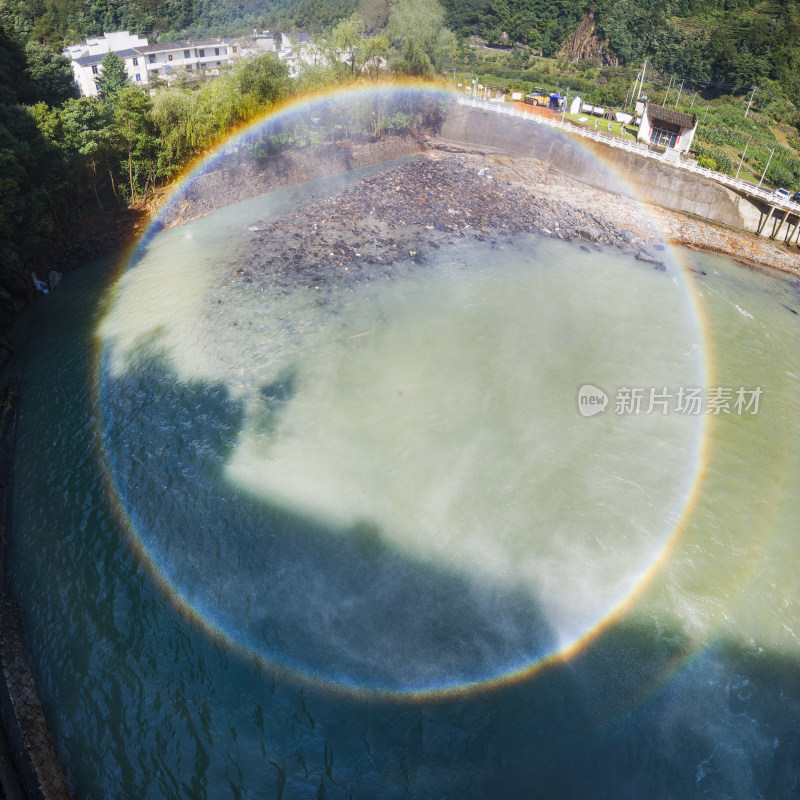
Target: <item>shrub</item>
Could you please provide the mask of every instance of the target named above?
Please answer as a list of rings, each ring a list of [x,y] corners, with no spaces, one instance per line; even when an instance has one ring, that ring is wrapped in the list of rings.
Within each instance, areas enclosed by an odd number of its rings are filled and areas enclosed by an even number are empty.
[[[700,155],[697,160],[698,166],[707,168],[713,170],[717,170],[717,163],[714,159],[710,157],[705,155]]]
[[[768,168],[766,177],[769,182],[775,186],[784,187],[791,187],[793,180],[793,173],[780,163],[773,161]]]
[[[716,147],[703,147],[699,155],[714,161],[716,165],[716,169],[721,172],[728,174],[733,174],[735,170],[733,162],[728,153],[721,149]]]

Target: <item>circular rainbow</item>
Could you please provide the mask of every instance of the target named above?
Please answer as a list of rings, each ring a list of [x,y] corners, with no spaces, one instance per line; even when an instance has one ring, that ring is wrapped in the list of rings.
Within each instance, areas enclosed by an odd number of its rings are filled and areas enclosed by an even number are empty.
[[[704,416],[691,479],[676,524],[651,562],[636,578],[632,589],[593,626],[556,651],[545,656],[506,666],[502,674],[470,681],[429,686],[407,691],[362,686],[343,676],[334,676],[296,668],[271,660],[239,641],[236,636],[208,614],[201,613],[180,588],[171,581],[139,535],[130,510],[125,505],[106,451],[101,411],[104,356],[103,343],[98,336],[96,341],[94,387],[95,448],[102,468],[108,501],[128,542],[168,602],[184,617],[232,650],[290,680],[306,682],[326,690],[361,696],[365,694],[406,701],[461,696],[527,680],[536,673],[573,657],[631,610],[637,599],[653,580],[670,557],[694,511],[701,492],[710,452],[709,436],[710,420]],[[275,125],[289,123],[295,116],[306,114],[322,103],[372,99],[379,94],[402,92],[425,92],[438,101],[453,102],[453,94],[440,86],[411,81],[387,84],[358,84],[344,88],[336,87],[289,100],[267,111],[233,132],[213,149],[190,165],[168,193],[160,209],[120,266],[120,274],[135,264],[143,250],[164,226],[163,220],[195,180],[226,154]],[[710,384],[714,373],[712,357],[708,349],[708,337],[696,292],[687,276],[688,267],[679,251],[671,250],[669,255],[681,278],[682,289],[696,325],[702,349],[706,384]],[[630,186],[613,161],[604,159],[577,139],[569,137],[570,146],[579,148],[604,163],[622,185]],[[632,188],[629,194],[637,199]]]

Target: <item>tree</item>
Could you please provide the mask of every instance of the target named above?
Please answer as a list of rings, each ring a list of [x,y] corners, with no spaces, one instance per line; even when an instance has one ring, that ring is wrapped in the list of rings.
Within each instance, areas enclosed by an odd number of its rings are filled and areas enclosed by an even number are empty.
[[[199,101],[203,94],[203,89],[193,91],[187,88],[179,88],[175,87],[159,91],[153,99],[152,117],[171,163],[179,164],[187,161],[209,143],[204,140],[203,132],[195,124],[201,119],[198,111]]]
[[[416,75],[429,75],[441,67],[443,59],[454,56],[457,48],[456,38],[444,25],[444,8],[435,0],[399,0],[392,9],[389,25],[389,32],[394,41],[396,53],[394,64],[395,69],[403,74]]]
[[[32,83],[37,99],[41,100],[52,106],[61,104],[75,95],[75,89],[73,72],[69,59],[62,55],[54,52],[35,41],[29,41],[25,49],[25,53],[27,64],[26,72]]]
[[[167,172],[160,139],[151,115],[152,103],[150,97],[134,86],[119,88],[114,97],[112,130],[122,155],[121,166],[127,174],[130,203],[135,204],[141,199],[146,199],[150,191],[154,189],[157,183]]]
[[[47,142],[38,129],[36,115],[22,105],[0,105],[0,240],[27,245],[53,232],[57,221],[56,200],[63,200],[64,171],[56,147]],[[69,209],[66,202],[62,208],[65,216]]]
[[[24,74],[26,66],[24,53],[19,44],[18,38],[11,30],[4,27],[2,19],[0,17],[0,104],[11,104],[17,102],[19,98],[19,77]]]
[[[274,53],[267,53],[261,56],[242,59],[236,63],[230,74],[233,85],[236,91],[253,102],[262,107],[273,104],[286,95],[289,89],[289,73],[287,64],[280,60]]]
[[[390,44],[388,37],[382,34],[362,39],[356,54],[357,64],[357,74],[364,72],[371,75],[376,78],[379,74],[381,60],[389,48]]]
[[[38,17],[31,31],[29,41],[36,42],[49,47],[60,47],[63,42],[63,37],[59,35],[53,20],[52,15],[48,12]]]
[[[116,188],[112,170],[111,115],[109,107],[102,103],[98,103],[95,98],[84,97],[68,100],[60,110],[62,139],[60,145],[71,156],[70,173],[80,179],[88,171],[98,208],[103,209],[98,183],[107,175],[110,179],[110,186],[116,197]]]
[[[335,72],[340,78],[343,71],[352,76],[360,75],[371,63],[377,71],[377,61],[389,48],[389,40],[384,34],[371,37],[363,36],[367,25],[358,13],[353,13],[350,17],[341,21],[332,31],[328,38],[327,57]]]
[[[384,29],[388,22],[390,10],[388,0],[359,0],[358,11],[359,16],[364,20],[365,26],[367,31],[375,33]]]
[[[104,57],[100,66],[100,75],[97,81],[97,86],[100,94],[103,99],[112,102],[116,95],[124,88],[130,86],[130,79],[125,68],[124,62],[116,53],[109,51]]]
[[[350,17],[341,21],[332,31],[330,37],[330,46],[329,59],[336,70],[342,63],[347,64],[351,75],[356,74],[356,55],[360,41],[365,29],[365,23],[358,13],[353,13]]]

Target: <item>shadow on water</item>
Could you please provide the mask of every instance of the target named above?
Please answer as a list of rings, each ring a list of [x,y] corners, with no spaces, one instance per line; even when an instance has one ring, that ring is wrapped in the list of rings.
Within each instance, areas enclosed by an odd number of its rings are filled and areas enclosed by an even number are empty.
[[[416,561],[389,548],[376,523],[364,518],[346,530],[294,513],[240,491],[225,478],[225,465],[243,428],[243,402],[231,399],[222,385],[180,382],[159,356],[140,360],[136,368],[117,379],[105,377],[103,395],[107,452],[118,490],[136,531],[158,567],[189,604],[238,642],[270,661],[328,680],[360,688],[400,690],[443,687],[491,678],[524,665],[554,649],[553,635],[529,594],[512,588],[490,585],[441,565]],[[290,370],[260,392],[267,409],[260,433],[268,436],[295,389]]]
[[[120,484],[142,517],[137,522],[166,567],[194,602],[235,638],[276,663],[353,687],[401,689],[493,678],[553,648],[549,627],[528,595],[477,583],[444,567],[415,562],[387,547],[374,523],[364,519],[348,531],[329,527],[243,494],[226,482],[222,470],[242,423],[243,408],[221,386],[180,384],[158,359],[106,388],[111,404],[130,401],[124,415],[131,422],[120,443],[114,425],[109,428]],[[431,797],[455,790],[459,797],[523,798],[528,797],[789,797],[794,790],[800,755],[793,727],[800,711],[800,680],[795,659],[757,652],[731,641],[698,648],[682,632],[680,621],[638,619],[633,615],[603,634],[571,661],[545,669],[521,683],[442,703],[397,704],[373,699],[366,704],[313,688],[300,696],[305,719],[342,762],[340,777],[324,755],[319,780],[333,796],[347,796],[344,784],[357,779],[368,794],[369,780],[354,775],[363,765],[365,746],[383,796]],[[141,511],[144,499],[160,493],[159,481],[170,472],[176,477],[166,493],[192,494],[186,507]],[[261,393],[279,411],[295,391],[289,372]],[[364,713],[364,734],[353,722]],[[171,391],[140,391],[153,384]],[[310,796],[306,788],[286,796]]]
[[[331,693],[280,677],[201,634],[167,604],[121,540],[87,443],[90,435],[83,375],[89,374],[85,338],[64,336],[71,320],[83,325],[87,315],[54,295],[38,320],[25,370],[15,479],[12,587],[24,614],[26,644],[32,654],[51,726],[80,798],[345,798],[393,800],[403,798],[581,799],[797,798],[800,774],[800,661],[795,653],[759,648],[743,640],[691,641],[680,619],[657,619],[632,611],[574,657],[516,682],[445,700],[395,702]],[[179,416],[147,401],[149,380],[170,381],[162,364],[159,370],[142,370],[129,384],[142,417],[135,428],[147,441],[177,440],[151,466],[178,465],[187,486],[195,481],[218,500],[212,506],[221,531],[232,531],[235,518],[218,497],[232,492],[218,472],[241,424],[241,407],[219,388],[163,384],[184,400]],[[272,568],[297,555],[305,567],[286,586],[315,592],[310,576],[331,558],[394,569],[394,555],[385,553],[367,521],[355,536],[290,518],[240,497],[255,520],[272,524],[264,571],[278,587],[283,577]],[[216,575],[205,572],[208,587],[228,581],[247,554],[204,527],[184,531],[171,548],[216,564]],[[443,571],[428,574],[424,606],[472,589]],[[166,474],[147,479],[144,470],[117,464],[168,507],[179,502]],[[206,425],[203,437],[185,435],[186,426],[199,414]],[[482,622],[472,603],[461,600],[467,612],[464,627]],[[506,596],[495,601],[513,615],[516,599]],[[522,618],[541,626],[527,599]],[[125,423],[121,417],[113,419],[112,434]],[[294,593],[283,612],[293,614]]]
[[[728,639],[692,646],[676,621],[673,629],[633,616],[608,631],[572,661],[495,697],[500,707],[527,710],[505,724],[502,747],[506,759],[485,796],[496,798],[550,797],[577,798],[782,798],[797,797],[800,789],[800,744],[794,732],[800,708],[800,675],[797,658],[763,651]]]

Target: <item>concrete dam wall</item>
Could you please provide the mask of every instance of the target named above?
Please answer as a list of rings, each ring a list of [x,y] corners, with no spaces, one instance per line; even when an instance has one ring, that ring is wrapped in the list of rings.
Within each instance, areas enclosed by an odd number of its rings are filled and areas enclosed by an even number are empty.
[[[758,231],[770,209],[769,204],[754,198],[750,198],[710,179],[628,152],[611,148],[586,139],[578,139],[542,125],[498,115],[492,112],[463,106],[455,106],[449,112],[441,131],[441,137],[451,142],[540,160],[556,171],[592,186],[655,204],[670,210],[686,213],[720,224],[753,233]],[[797,215],[791,214],[788,221],[797,224]]]

